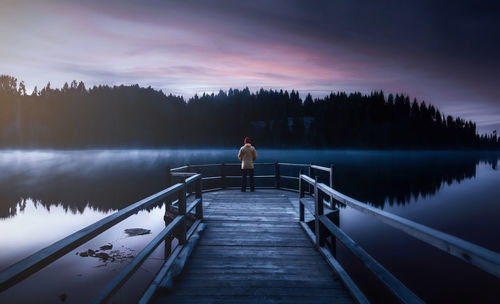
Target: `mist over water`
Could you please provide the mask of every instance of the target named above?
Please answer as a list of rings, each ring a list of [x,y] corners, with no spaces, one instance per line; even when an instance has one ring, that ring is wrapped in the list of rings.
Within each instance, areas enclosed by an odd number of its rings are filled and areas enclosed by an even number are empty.
[[[5,218],[16,214],[26,199],[31,199],[42,206],[61,205],[72,213],[82,212],[87,207],[102,211],[122,208],[148,195],[161,190],[165,185],[165,168],[189,164],[194,165],[208,163],[237,163],[237,149],[191,149],[185,150],[83,150],[65,151],[35,150],[31,151],[9,150],[0,152],[0,217]],[[259,150],[259,162],[292,162],[308,164],[334,165],[334,180],[335,188],[362,201],[381,207],[385,205],[404,204],[411,200],[432,195],[444,186],[475,177],[478,165],[486,164],[496,171],[499,154],[494,152],[376,151],[338,150]],[[298,169],[283,167],[282,175],[298,176]],[[240,175],[238,166],[226,167],[227,175]],[[201,172],[210,175],[219,175],[219,172]],[[318,173],[321,179],[325,177]],[[273,169],[269,167],[261,170]]]
[[[61,238],[90,224],[105,216],[164,188],[166,184],[166,166],[174,167],[186,164],[226,163],[237,163],[237,149],[99,150],[0,150],[0,268],[4,268]],[[500,253],[500,237],[490,231],[500,231],[500,212],[498,206],[500,175],[498,164],[500,152],[450,151],[368,151],[346,150],[282,150],[260,149],[258,162],[274,162],[313,163],[327,166],[334,164],[334,188],[363,202],[462,238]],[[495,280],[465,264],[454,260],[349,208],[342,208],[340,225],[371,254],[426,300],[446,300],[456,287],[471,284],[486,288],[484,300],[490,299]],[[157,207],[139,213],[73,252],[69,253],[59,262],[21,283],[29,285],[51,273],[66,283],[64,290],[57,290],[53,281],[41,295],[49,302],[63,292],[68,292],[68,303],[83,303],[88,299],[83,296],[74,296],[82,286],[98,282],[105,283],[122,264],[111,263],[101,268],[99,262],[77,256],[77,252],[101,246],[110,242],[119,247],[140,250],[151,237],[126,238],[122,229],[140,227],[152,230],[152,237],[164,226],[162,208]],[[349,255],[340,249],[337,256],[354,275],[366,276]],[[407,262],[413,258],[426,263],[437,269],[430,280],[418,265]],[[282,166],[281,175],[297,176],[299,168],[289,168]],[[457,270],[470,276],[471,280],[460,281],[453,276]],[[456,297],[471,298],[473,293],[464,288],[456,293]],[[227,166],[227,175],[239,175],[239,166]],[[271,174],[272,166],[256,168],[256,174]],[[451,280],[438,291],[429,286]],[[217,169],[210,171],[204,167],[203,175],[219,175]],[[13,294],[16,288],[0,295],[0,301]],[[75,280],[71,284],[64,280],[69,276]],[[369,283],[361,281],[361,285],[370,289]],[[155,271],[152,265],[144,274]],[[326,181],[326,176],[319,175],[320,180]],[[155,257],[160,261],[162,257],[158,252]],[[234,186],[240,182],[234,179]]]

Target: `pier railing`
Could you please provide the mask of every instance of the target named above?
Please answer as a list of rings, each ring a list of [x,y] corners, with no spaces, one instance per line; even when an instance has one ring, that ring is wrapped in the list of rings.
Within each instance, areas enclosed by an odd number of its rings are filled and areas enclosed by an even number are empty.
[[[278,189],[299,192],[299,174],[301,170],[306,171],[309,176],[317,176],[332,188],[333,186],[333,179],[334,165],[328,167],[316,165],[312,163],[306,164],[279,162],[260,162],[254,164],[256,175],[254,176],[257,189]],[[214,191],[228,189],[239,189],[241,186],[241,163],[226,163],[222,163],[194,165],[190,164],[173,169],[167,168],[167,174],[175,176],[178,171],[196,172],[201,172],[203,176],[203,191]],[[313,194],[313,188],[312,186],[307,189],[309,194]],[[330,202],[333,209],[333,198]]]
[[[326,243],[328,236],[334,237],[356,256],[367,269],[402,303],[418,303],[423,301],[364,250],[339,227],[339,204],[353,208],[390,226],[479,268],[484,271],[500,278],[500,254],[447,234],[370,206],[334,190],[333,185],[334,166],[325,167],[313,164],[302,164],[270,162],[255,164],[256,189],[278,189],[298,192],[299,200],[299,222],[318,250],[340,277],[357,302],[366,304],[368,300],[336,259]],[[101,303],[109,300],[135,272],[155,249],[173,235],[179,240],[179,245],[165,257],[166,261],[138,303],[147,303],[160,285],[164,285],[166,277],[176,258],[183,255],[189,240],[193,238],[203,219],[203,209],[202,192],[226,189],[237,189],[241,187],[240,163],[221,163],[219,164],[187,165],[176,168],[167,168],[166,175],[167,188],[108,216],[45,248],[0,272],[0,292],[9,288],[125,219],[141,210],[164,204],[166,209],[175,209],[174,216],[166,220],[166,227],[114,277],[94,299],[94,303]],[[187,218],[195,219],[188,231]],[[306,221],[306,210],[308,217],[313,220]]]
[[[328,236],[333,236],[358,258],[362,263],[386,288],[395,298],[404,303],[418,303],[423,301],[384,267],[363,249],[339,227],[338,220],[340,211],[336,206],[341,205],[349,207],[361,212],[411,236],[460,259],[488,273],[500,278],[500,254],[453,236],[370,206],[341,193],[333,189],[333,182],[334,165],[324,166],[312,164],[304,164],[276,162],[255,163],[255,170],[256,188],[265,189],[278,189],[299,192],[299,215],[300,223],[317,248],[327,261],[340,277],[355,299],[360,303],[364,303],[368,301],[362,292],[335,258],[331,251],[325,245],[325,241]],[[215,191],[225,189],[239,189],[241,180],[240,169],[241,163],[221,163],[217,164],[189,165],[170,170],[174,172],[179,170],[203,172],[203,191]],[[312,216],[313,221],[306,221],[306,211]],[[328,215],[325,208],[329,211]]]
[[[356,300],[362,303],[366,301],[362,293],[329,251],[325,245],[327,235],[333,236],[361,261],[364,266],[400,301],[404,303],[419,303],[424,302],[363,249],[338,226],[338,209],[336,216],[326,215],[324,211],[325,202],[334,200],[340,204],[347,206],[359,211],[411,236],[477,267],[485,272],[500,278],[500,254],[453,236],[395,215],[370,206],[341,193],[329,186],[319,182],[317,178],[313,178],[301,172],[299,176],[299,213],[300,223],[315,245],[331,266],[337,272]],[[305,221],[305,210],[314,216],[314,232]],[[306,196],[306,191],[310,186],[314,189],[312,199]]]
[[[61,257],[115,225],[141,210],[164,204],[172,206],[177,210],[176,215],[173,219],[169,220],[164,229],[133,258],[101,291],[93,301],[95,303],[105,302],[115,294],[119,289],[137,270],[160,244],[173,235],[177,238],[179,244],[172,253],[168,252],[168,259],[140,301],[145,302],[152,296],[164,275],[168,273],[173,262],[182,251],[203,219],[202,182],[202,174],[185,172],[185,174],[177,173],[182,176],[181,181],[163,190],[114,213],[62,239],[11,266],[0,272],[0,293],[47,266]],[[187,223],[188,214],[195,219],[188,231]],[[188,202],[188,198],[194,194],[194,199]]]

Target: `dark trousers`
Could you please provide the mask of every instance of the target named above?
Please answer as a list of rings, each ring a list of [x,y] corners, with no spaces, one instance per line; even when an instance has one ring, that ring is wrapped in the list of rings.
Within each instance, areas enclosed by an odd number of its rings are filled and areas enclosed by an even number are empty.
[[[254,191],[254,169],[242,169],[242,184],[241,191],[246,191],[247,178],[247,174],[249,175],[250,181],[250,190],[253,191]]]

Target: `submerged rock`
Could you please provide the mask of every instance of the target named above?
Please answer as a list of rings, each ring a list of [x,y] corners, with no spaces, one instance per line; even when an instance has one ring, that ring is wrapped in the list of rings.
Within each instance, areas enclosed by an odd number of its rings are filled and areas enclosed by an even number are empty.
[[[108,244],[100,247],[100,249],[92,250],[94,249],[89,249],[83,252],[77,252],[76,254],[82,257],[91,257],[99,259],[99,261],[103,262],[104,264],[95,267],[100,267],[107,266],[108,262],[124,262],[135,257],[130,253],[135,250],[128,248],[124,247],[124,251],[118,250],[111,250],[114,246],[112,244]],[[147,234],[151,232],[146,229],[147,233],[142,234]],[[109,252],[103,252],[109,250]]]
[[[89,255],[87,251],[79,253],[80,256],[83,257],[88,257]]]
[[[100,247],[100,250],[110,250],[114,247],[113,246],[112,244],[106,244],[108,245],[104,245]]]
[[[131,236],[136,236],[150,234],[151,232],[151,230],[140,228],[133,228],[129,229],[125,229],[125,233],[129,235],[127,236],[133,237]]]
[[[100,259],[104,262],[105,262],[109,259],[112,258],[111,256],[104,252],[97,252],[100,250],[96,250],[88,249],[87,251],[79,253],[80,256],[83,257],[95,257]],[[113,258],[112,260],[114,260]]]
[[[110,257],[107,253],[101,252],[96,254],[92,257],[96,257],[99,258],[104,262],[106,262]]]

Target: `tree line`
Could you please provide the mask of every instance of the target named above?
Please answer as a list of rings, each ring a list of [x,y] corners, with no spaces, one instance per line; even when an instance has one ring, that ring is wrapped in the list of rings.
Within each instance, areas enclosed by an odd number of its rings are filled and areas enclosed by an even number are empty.
[[[16,78],[4,75],[0,79],[0,148],[25,148],[48,147],[58,148],[119,147],[234,146],[239,145],[245,136],[251,137],[258,146],[285,147],[381,148],[385,149],[438,148],[499,148],[500,143],[495,132],[491,134],[477,134],[475,123],[458,117],[445,116],[435,106],[413,100],[404,94],[386,95],[380,91],[369,94],[337,92],[321,98],[313,98],[309,93],[303,100],[297,91],[267,90],[252,92],[248,89],[231,89],[210,94],[196,95],[186,100],[181,96],[168,95],[159,90],[132,85],[110,86],[103,85],[87,88],[83,82],[66,83],[62,88],[52,88],[49,82],[42,90],[35,87],[31,94],[27,93],[24,82],[18,83]]]

